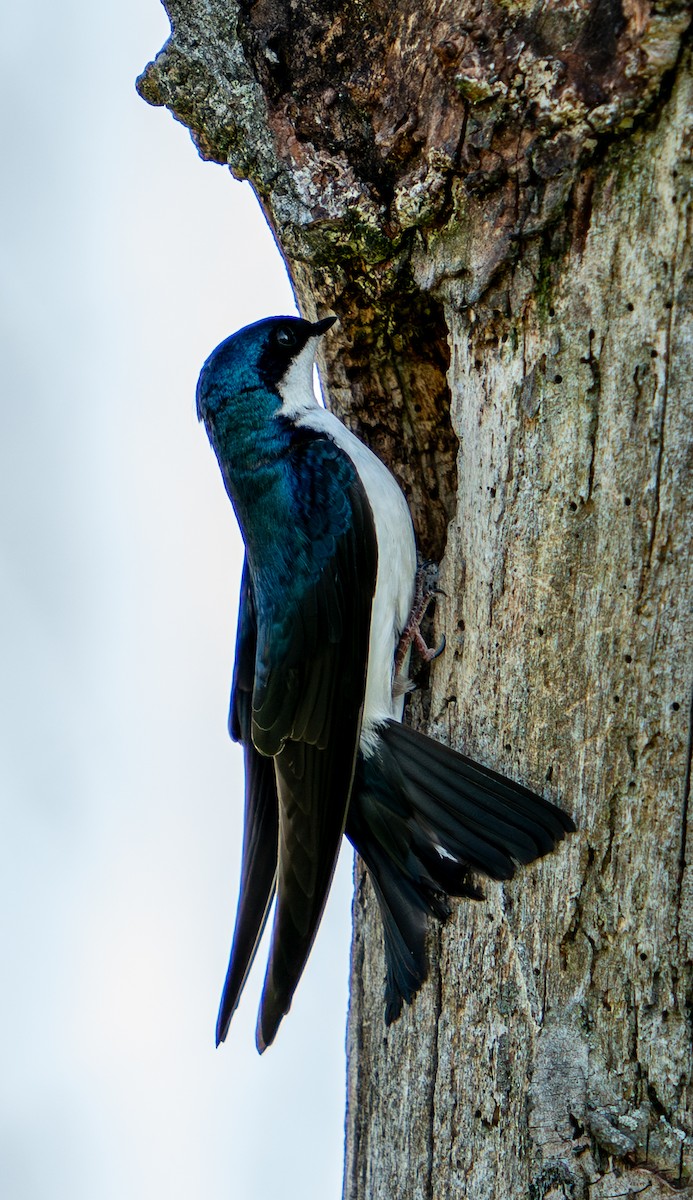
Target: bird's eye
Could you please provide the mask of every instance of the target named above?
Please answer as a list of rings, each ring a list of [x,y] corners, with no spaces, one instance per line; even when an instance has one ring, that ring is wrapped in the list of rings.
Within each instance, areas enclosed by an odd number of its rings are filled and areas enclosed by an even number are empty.
[[[296,336],[290,328],[286,327],[279,327],[276,331],[275,336],[275,340],[282,348],[287,348],[293,347],[296,343]]]

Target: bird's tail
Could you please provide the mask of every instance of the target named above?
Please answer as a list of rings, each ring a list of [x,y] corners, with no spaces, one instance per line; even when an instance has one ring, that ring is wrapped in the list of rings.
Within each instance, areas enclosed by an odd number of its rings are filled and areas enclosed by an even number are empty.
[[[376,748],[370,756],[359,755],[346,832],[370,872],[382,913],[386,960],[386,1021],[388,1025],[400,1015],[403,1000],[409,1003],[427,975],[425,939],[429,913],[445,920],[449,913],[448,896],[482,897],[470,878],[470,870],[500,881],[511,878],[516,868],[548,853],[575,825],[567,814],[527,789],[482,766],[463,755],[397,722],[389,721],[379,728]]]

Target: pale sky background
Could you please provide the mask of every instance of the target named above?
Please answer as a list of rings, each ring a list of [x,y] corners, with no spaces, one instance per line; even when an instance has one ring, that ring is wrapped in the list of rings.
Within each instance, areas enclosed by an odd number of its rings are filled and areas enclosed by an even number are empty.
[[[275,1045],[260,1059],[254,1048],[254,1026],[267,948],[263,949],[224,1048],[214,1051],[214,1028],[237,898],[242,810],[241,760],[226,736],[241,545],[213,456],[195,416],[195,384],[203,359],[233,329],[271,313],[294,311],[287,276],[253,195],[223,168],[201,163],[187,133],[166,111],[150,109],[135,95],[134,78],[167,37],[168,22],[157,1],[3,0],[0,54],[3,100],[2,271],[0,599],[3,683],[0,717],[0,875],[2,926],[0,1117],[0,1197],[4,1200],[269,1200],[329,1200],[340,1196],[343,1152],[344,1048],[349,963],[351,854],[345,852],[311,961]]]

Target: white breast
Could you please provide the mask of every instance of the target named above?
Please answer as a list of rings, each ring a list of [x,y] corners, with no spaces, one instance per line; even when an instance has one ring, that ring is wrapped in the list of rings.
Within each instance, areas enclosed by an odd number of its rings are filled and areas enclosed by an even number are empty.
[[[378,567],[371,619],[369,651],[361,744],[366,754],[372,749],[374,726],[389,718],[402,719],[403,695],[393,697],[394,657],[401,633],[411,613],[416,570],[416,550],[413,526],[406,500],[394,477],[381,461],[331,413],[318,405],[312,390],[312,365],[314,350],[311,340],[280,384],[279,390],[283,400],[282,411],[297,423],[326,434],[349,456],[363,484],[373,513],[378,547]]]

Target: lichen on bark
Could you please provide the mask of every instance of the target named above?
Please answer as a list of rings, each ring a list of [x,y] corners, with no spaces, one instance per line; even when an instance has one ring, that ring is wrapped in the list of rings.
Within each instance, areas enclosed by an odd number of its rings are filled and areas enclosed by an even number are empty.
[[[494,274],[518,253],[518,240],[545,227],[559,212],[582,164],[594,153],[604,132],[631,124],[652,102],[664,74],[674,66],[689,14],[685,2],[622,11],[620,3],[563,4],[547,15],[543,6],[504,2],[404,4],[291,5],[168,0],[172,37],[137,83],[148,102],[167,105],[190,129],[202,156],[225,164],[252,183],[275,230],[308,316],[326,306],[339,314],[342,332],[327,365],[334,405],[370,433],[374,447],[395,465],[411,497],[417,531],[425,553],[440,555],[454,504],[456,444],[448,422],[447,347],[444,322],[433,298],[432,262],[444,262],[470,302],[480,299]],[[435,455],[428,434],[436,429]]]

